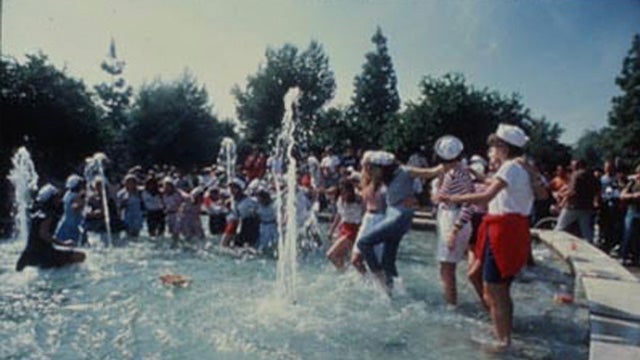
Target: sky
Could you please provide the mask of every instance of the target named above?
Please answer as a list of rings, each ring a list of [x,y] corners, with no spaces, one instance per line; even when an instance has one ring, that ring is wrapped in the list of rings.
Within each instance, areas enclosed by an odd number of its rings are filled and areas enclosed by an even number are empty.
[[[558,123],[566,130],[561,140],[571,145],[586,131],[598,129],[606,125],[612,97],[620,93],[614,83],[635,33],[640,33],[640,0],[385,0],[89,0],[3,0],[2,55],[24,60],[24,55],[41,51],[57,66],[65,67],[68,74],[83,79],[90,87],[108,79],[99,64],[107,55],[111,38],[115,40],[118,57],[126,62],[125,78],[135,88],[158,77],[169,82],[188,70],[206,87],[218,118],[235,118],[235,100],[230,91],[236,85],[245,88],[247,76],[255,73],[264,61],[267,47],[279,48],[287,42],[305,49],[311,40],[319,40],[328,55],[337,81],[336,96],[329,105],[348,104],[353,92],[353,78],[361,72],[366,53],[374,48],[370,40],[378,25],[385,35],[398,79],[398,89],[403,103],[420,100],[419,81],[426,76],[439,77],[450,72],[461,72],[472,86],[499,91],[504,94],[518,93],[533,115]]]

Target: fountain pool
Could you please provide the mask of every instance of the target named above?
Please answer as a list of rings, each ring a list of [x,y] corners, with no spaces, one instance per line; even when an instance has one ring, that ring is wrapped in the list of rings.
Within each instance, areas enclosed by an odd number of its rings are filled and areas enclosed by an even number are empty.
[[[460,306],[455,311],[447,310],[442,299],[434,253],[436,241],[433,233],[411,231],[401,244],[398,265],[405,289],[398,289],[389,301],[352,271],[338,274],[319,252],[299,261],[296,305],[276,295],[276,262],[272,259],[231,257],[213,249],[203,250],[201,245],[172,247],[169,240],[141,238],[125,247],[88,249],[86,264],[58,270],[38,270],[30,268],[20,273],[14,272],[14,265],[25,243],[20,240],[0,242],[0,358],[37,358],[74,359],[78,358],[135,359],[457,359],[511,358],[515,359],[586,358],[588,354],[587,310],[577,305],[554,304],[553,297],[561,285],[571,287],[573,283],[566,264],[541,245],[534,250],[540,265],[524,272],[513,286],[516,301],[514,343],[512,349],[504,353],[490,353],[476,340],[491,332],[490,322],[475,300],[472,290],[463,278],[465,265],[459,268]],[[188,288],[163,287],[158,277],[167,273],[184,274],[193,280]]]

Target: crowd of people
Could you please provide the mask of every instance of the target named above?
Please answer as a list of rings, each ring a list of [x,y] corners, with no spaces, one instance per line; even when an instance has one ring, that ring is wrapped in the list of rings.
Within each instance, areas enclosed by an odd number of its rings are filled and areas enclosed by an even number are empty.
[[[554,213],[558,215],[556,229],[565,230],[577,223],[579,235],[598,244],[605,251],[617,251],[622,261],[639,263],[640,257],[639,235],[640,215],[640,165],[632,178],[616,171],[613,162],[607,162],[601,172],[588,170],[582,161],[573,161],[570,174],[565,167],[558,167],[555,177],[543,174],[527,159],[523,151],[528,139],[523,129],[502,123],[489,138],[487,156],[474,155],[464,159],[464,144],[457,137],[449,135],[439,138],[433,149],[435,165],[429,168],[424,146],[403,165],[392,153],[380,150],[362,152],[348,147],[342,156],[335,155],[332,147],[326,147],[322,155],[307,154],[299,156],[295,191],[296,221],[300,230],[320,248],[324,241],[311,229],[314,212],[327,211],[333,215],[328,234],[326,257],[337,269],[344,270],[350,265],[363,274],[369,274],[385,293],[391,294],[398,273],[396,259],[400,242],[411,226],[415,208],[426,203],[432,204],[436,215],[438,242],[436,254],[439,265],[444,298],[452,307],[457,304],[456,266],[467,258],[469,280],[492,319],[498,341],[505,346],[510,344],[513,309],[510,290],[512,279],[526,263],[531,262],[530,227],[538,219]],[[87,179],[75,174],[68,177],[64,192],[49,184],[40,189],[35,202],[27,245],[15,268],[20,271],[26,266],[55,267],[85,261],[84,252],[72,248],[87,245],[89,238],[131,239],[139,236],[144,227],[150,238],[171,238],[175,241],[201,241],[208,243],[217,238],[221,247],[249,250],[257,254],[270,254],[276,247],[279,235],[278,220],[287,215],[275,193],[286,186],[283,176],[286,164],[283,158],[266,156],[255,147],[243,161],[232,168],[219,164],[205,168],[198,174],[184,175],[169,166],[157,166],[145,171],[140,165],[130,169],[118,184],[100,175]],[[598,241],[594,240],[594,228],[598,229]],[[208,218],[208,230],[201,221]]]

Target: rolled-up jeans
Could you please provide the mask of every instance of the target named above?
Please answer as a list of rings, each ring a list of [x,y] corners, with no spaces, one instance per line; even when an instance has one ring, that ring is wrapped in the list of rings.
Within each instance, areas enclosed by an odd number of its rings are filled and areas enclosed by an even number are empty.
[[[361,252],[364,259],[372,272],[384,271],[388,282],[392,283],[392,278],[398,276],[396,265],[395,265],[399,244],[402,238],[410,228],[414,211],[410,208],[399,206],[390,206],[386,210],[384,219],[371,228],[370,232],[359,239],[357,245]],[[374,251],[374,246],[381,243],[385,243],[381,262],[378,261]]]

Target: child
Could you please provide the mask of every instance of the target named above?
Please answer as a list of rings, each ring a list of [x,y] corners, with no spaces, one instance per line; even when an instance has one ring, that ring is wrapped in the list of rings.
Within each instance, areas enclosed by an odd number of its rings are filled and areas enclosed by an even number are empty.
[[[61,193],[52,184],[46,184],[39,190],[31,216],[30,229],[26,246],[21,255],[16,265],[16,271],[21,271],[27,266],[33,266],[41,268],[50,268],[61,267],[75,263],[79,263],[85,261],[85,253],[76,251],[55,249],[54,245],[69,247],[73,246],[73,240],[67,240],[63,241],[53,236],[52,231],[56,210],[61,204]]]
[[[83,179],[79,176],[74,174],[68,177],[65,186],[67,190],[63,198],[63,215],[58,224],[55,233],[55,237],[59,239],[70,239],[77,245],[84,242],[82,238],[82,233],[80,230],[80,226],[83,218],[82,216],[82,212],[84,205]]]
[[[339,191],[337,203],[337,212],[329,232],[329,239],[338,226],[338,238],[332,245],[327,252],[327,256],[331,262],[335,265],[338,270],[343,270],[345,266],[345,258],[348,252],[353,246],[355,242],[362,218],[363,212],[362,199],[356,194],[354,184],[350,180],[342,179],[339,185]]]
[[[246,183],[241,179],[237,177],[232,180],[229,186],[233,199],[231,212],[227,219],[227,225],[221,240],[222,247],[230,247],[232,243],[236,246],[242,246],[247,245],[254,246],[258,239],[259,227],[259,221],[257,217],[257,202],[244,194]]]
[[[257,248],[260,251],[264,251],[273,247],[277,243],[278,237],[278,233],[275,208],[273,201],[267,189],[265,188],[259,188],[257,192],[258,205],[257,214],[260,220],[259,237]]]
[[[142,193],[142,197],[146,212],[146,219],[149,236],[154,237],[163,235],[165,226],[165,214],[164,205],[162,199],[162,194],[160,193],[158,181],[154,176],[150,176],[145,183],[145,189]]]
[[[136,237],[138,236],[143,224],[143,210],[142,199],[139,191],[137,178],[132,174],[127,174],[123,180],[124,186],[117,194],[118,201],[121,212],[121,217],[126,227],[126,232],[129,237]]]
[[[446,302],[451,305],[457,305],[456,274],[456,266],[465,254],[471,233],[471,226],[470,222],[473,211],[472,207],[466,204],[460,206],[441,203],[438,206],[437,218],[438,230],[438,245],[437,258],[440,263],[440,273]],[[465,194],[474,192],[472,177],[467,167],[462,164],[461,157],[463,145],[457,137],[446,135],[437,140],[434,150],[444,166],[444,172],[437,191],[438,196],[449,196],[457,194]]]
[[[204,190],[200,187],[196,187],[191,192],[189,196],[182,204],[179,211],[179,221],[180,233],[184,239],[191,239],[195,238],[204,239],[204,232],[200,217],[200,212],[204,197]]]
[[[178,212],[186,197],[187,196],[177,189],[172,178],[166,176],[163,180],[163,188],[162,197],[165,208],[165,218],[169,233],[170,233],[173,239],[178,239],[180,232],[179,219]]]
[[[386,207],[385,198],[385,191],[386,189],[382,183],[382,175],[380,168],[371,166],[370,159],[371,152],[367,151],[363,156],[361,163],[362,170],[361,179],[361,194],[365,207],[365,213],[352,250],[352,264],[363,276],[366,272],[362,257],[357,245],[358,240],[369,232],[373,226],[383,219]],[[384,244],[382,243],[375,246],[374,250],[379,261],[381,260]]]

